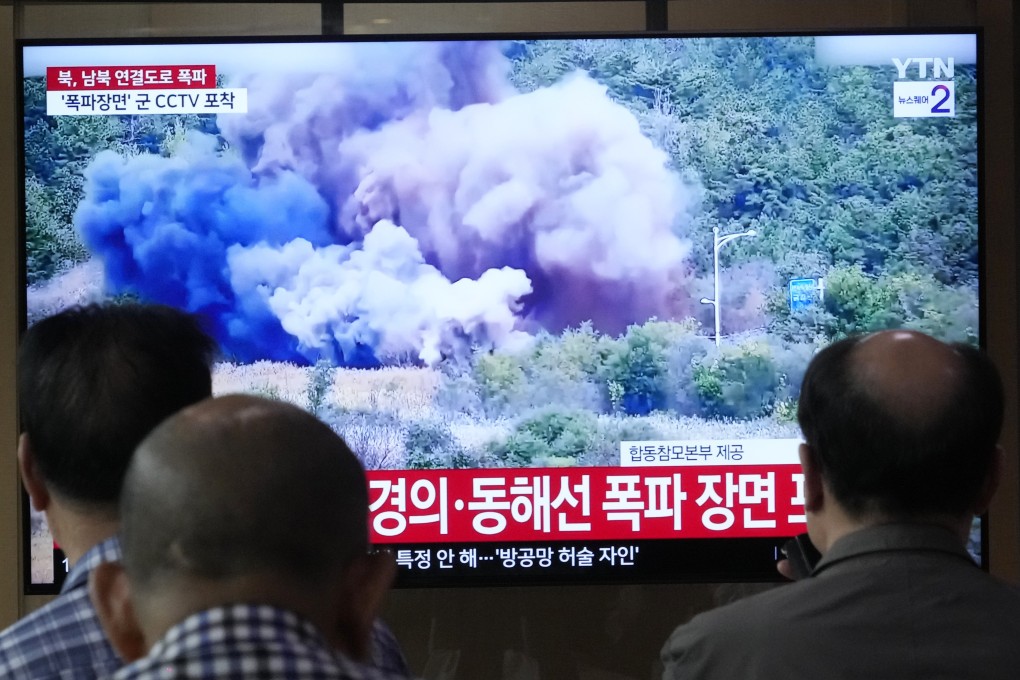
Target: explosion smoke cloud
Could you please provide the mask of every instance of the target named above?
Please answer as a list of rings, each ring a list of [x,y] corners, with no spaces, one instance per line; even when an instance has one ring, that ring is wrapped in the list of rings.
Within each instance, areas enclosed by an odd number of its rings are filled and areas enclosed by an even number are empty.
[[[412,357],[430,365],[461,349],[466,337],[491,348],[522,340],[520,331],[515,331],[515,301],[530,291],[530,283],[523,271],[507,268],[486,270],[477,280],[462,279],[452,283],[435,268],[425,263],[412,236],[389,221],[379,221],[366,236],[360,250],[336,245],[317,249],[301,238],[278,249],[262,244],[247,248],[235,246],[227,253],[232,286],[241,296],[258,295],[280,320],[284,329],[298,340],[298,349],[311,358],[325,355],[346,365],[361,363],[360,348],[371,347],[378,362],[398,363]]]
[[[532,326],[557,331],[590,319],[607,332],[620,332],[637,319],[674,314],[672,295],[688,246],[673,233],[696,199],[667,168],[667,156],[642,135],[635,116],[608,96],[605,88],[582,74],[575,74],[557,85],[492,103],[475,104],[456,110],[437,108],[388,123],[377,130],[361,130],[338,141],[338,175],[361,178],[356,187],[334,199],[343,206],[339,217],[341,240],[358,240],[381,219],[396,221],[418,239],[425,257],[450,277],[476,277],[489,268],[507,265],[527,271],[535,287],[526,304]]]
[[[89,169],[76,223],[92,251],[103,259],[111,289],[181,306],[209,317],[223,346],[240,361],[261,358],[313,361],[322,356],[346,365],[435,361],[473,345],[498,349],[524,341],[523,331],[557,330],[591,319],[602,331],[615,332],[651,316],[673,317],[686,296],[679,288],[688,247],[678,235],[697,198],[667,167],[667,156],[643,136],[633,115],[583,72],[531,93],[516,93],[506,79],[508,64],[495,43],[403,43],[392,46],[350,44],[350,60],[320,67],[319,74],[235,76],[229,85],[249,87],[249,114],[218,117],[222,140],[192,132],[172,157],[99,155]]]

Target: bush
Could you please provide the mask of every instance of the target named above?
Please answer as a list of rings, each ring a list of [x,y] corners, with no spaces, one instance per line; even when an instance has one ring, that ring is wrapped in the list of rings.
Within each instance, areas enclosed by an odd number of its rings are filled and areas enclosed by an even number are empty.
[[[606,347],[605,338],[596,331],[589,320],[576,327],[564,330],[560,336],[542,334],[533,348],[531,362],[532,366],[554,371],[562,375],[565,380],[582,381],[595,378],[599,366],[603,360]]]
[[[669,409],[681,415],[697,415],[700,411],[700,389],[711,389],[706,385],[699,387],[699,379],[704,380],[709,377],[698,370],[706,356],[711,352],[716,351],[712,341],[706,337],[693,334],[682,338],[667,350],[666,355],[667,371],[666,375],[667,389],[666,402]]]
[[[977,292],[964,286],[956,288],[944,285],[932,279],[909,273],[891,276],[886,284],[902,317],[904,326],[930,334],[947,341],[977,344],[978,317]]]
[[[607,338],[598,334],[585,322],[578,329],[566,329],[560,337],[542,333],[529,348],[517,353],[480,351],[459,362],[445,361],[442,368],[444,378],[436,397],[437,404],[444,409],[476,417],[516,416],[522,412],[554,403],[571,408],[598,411],[604,406],[596,373],[600,369]]]
[[[367,470],[384,469],[400,469],[407,465],[403,452],[406,427],[396,416],[383,412],[350,411],[333,408],[327,408],[323,418],[345,441]]]
[[[476,417],[514,417],[523,412],[553,403],[570,410],[639,415],[672,407],[683,413],[696,413],[696,400],[691,390],[684,387],[690,383],[694,360],[707,352],[712,343],[700,333],[700,325],[692,319],[681,322],[652,320],[640,325],[632,325],[621,338],[598,334],[588,321],[557,336],[541,333],[527,350],[517,353],[478,352],[457,364],[443,365],[444,379],[435,399],[441,408]]]
[[[438,407],[448,412],[469,415],[475,417],[483,414],[485,410],[471,366],[458,364],[451,361],[444,361],[441,365],[441,381],[435,395],[435,402]]]
[[[545,464],[549,459],[568,459],[575,462],[589,450],[593,441],[597,423],[595,416],[586,411],[563,409],[559,407],[550,407],[523,419],[505,441],[491,444],[491,452],[501,461],[509,467],[522,467]]]
[[[656,441],[663,438],[662,433],[645,419],[625,416],[606,416],[599,419],[589,449],[578,461],[578,465],[591,466],[616,466],[620,464],[620,441]]]
[[[281,401],[283,398],[278,387],[275,385],[267,383],[252,386],[249,392],[250,394],[275,401]]]
[[[505,354],[485,353],[477,356],[474,366],[474,377],[478,387],[479,394],[488,411],[495,413],[501,412],[514,400],[525,381],[525,374],[523,369],[515,356]]]
[[[786,345],[773,350],[773,356],[780,379],[780,387],[777,393],[777,410],[781,401],[791,402],[795,417],[796,406],[804,374],[808,365],[816,352],[824,346],[824,342],[807,342]]]
[[[696,337],[698,326],[695,321],[689,320],[682,323],[657,321],[653,319],[641,325],[631,325],[624,336],[609,346],[600,375],[607,390],[607,401],[615,411],[636,415],[641,415],[666,408],[673,390],[669,374],[670,364],[670,352],[684,341],[689,342]]]
[[[448,425],[438,421],[423,421],[409,424],[404,439],[408,469],[428,469],[472,467],[472,462],[453,436]]]
[[[734,348],[725,348],[709,363],[700,363],[694,370],[695,385],[702,403],[702,410],[705,415],[715,417],[749,419],[771,414],[783,383],[770,349],[767,345],[757,342],[748,342]]]
[[[710,404],[723,400],[723,374],[718,359],[710,363],[699,363],[694,367],[693,376],[695,388],[700,399],[703,404]]]
[[[567,329],[559,336],[542,335],[529,354],[521,359],[526,378],[510,411],[515,414],[525,409],[541,407],[551,402],[568,408],[600,411],[604,405],[600,392],[597,375],[604,358],[608,339],[597,334],[590,323],[586,322],[576,329]]]
[[[797,422],[797,413],[798,405],[796,401],[791,399],[780,399],[774,404],[773,413],[775,420],[779,423],[793,423]]]
[[[528,367],[528,377],[526,382],[518,392],[516,399],[509,403],[508,408],[501,413],[512,416],[524,411],[545,406],[554,403],[564,408],[585,410],[595,412],[602,410],[603,402],[598,385],[582,376],[575,378],[555,366],[545,367],[538,364]]]

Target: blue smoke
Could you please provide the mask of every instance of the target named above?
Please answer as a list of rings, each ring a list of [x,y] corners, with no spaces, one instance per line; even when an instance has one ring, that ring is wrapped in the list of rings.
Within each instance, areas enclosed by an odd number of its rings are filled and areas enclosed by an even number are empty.
[[[306,180],[289,171],[256,178],[237,157],[215,152],[216,138],[198,133],[189,133],[175,155],[170,158],[146,154],[124,157],[111,151],[101,152],[85,172],[85,197],[75,214],[75,224],[88,249],[104,261],[108,294],[131,294],[143,299],[178,307],[203,317],[227,354],[242,362],[258,359],[300,360],[292,339],[281,328],[278,320],[263,306],[238,298],[230,286],[226,257],[228,246],[262,243],[278,247],[300,236],[318,247],[330,243],[326,203]]]

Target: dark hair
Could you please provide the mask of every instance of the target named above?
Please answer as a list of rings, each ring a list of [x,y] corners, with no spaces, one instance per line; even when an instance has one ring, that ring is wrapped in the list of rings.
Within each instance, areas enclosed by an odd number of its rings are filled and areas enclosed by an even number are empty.
[[[17,384],[22,431],[27,433],[42,477],[63,497],[88,505],[116,507],[123,479],[135,447],[157,424],[176,411],[212,395],[210,366],[217,347],[194,317],[168,306],[106,303],[71,308],[31,325],[22,339],[17,359]]]
[[[815,356],[804,375],[797,417],[807,443],[812,447],[821,472],[838,501],[855,517],[874,511],[893,517],[909,517],[930,514],[963,514],[971,508],[989,471],[1002,425],[1004,404],[1003,387],[996,368],[982,351],[964,344],[952,345],[964,365],[963,375],[948,387],[951,396],[922,419],[879,403],[870,387],[859,379],[854,353],[864,336],[854,336],[829,345]]]

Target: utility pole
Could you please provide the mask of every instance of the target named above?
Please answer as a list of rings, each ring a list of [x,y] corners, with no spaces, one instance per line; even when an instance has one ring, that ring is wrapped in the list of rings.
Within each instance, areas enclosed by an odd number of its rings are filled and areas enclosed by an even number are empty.
[[[714,312],[715,342],[717,348],[720,344],[721,324],[720,308],[721,294],[719,258],[719,251],[724,244],[745,236],[755,237],[758,233],[753,229],[737,233],[720,236],[718,227],[713,227],[713,253],[714,275],[714,299],[703,298],[699,301],[703,304],[713,304]]]

